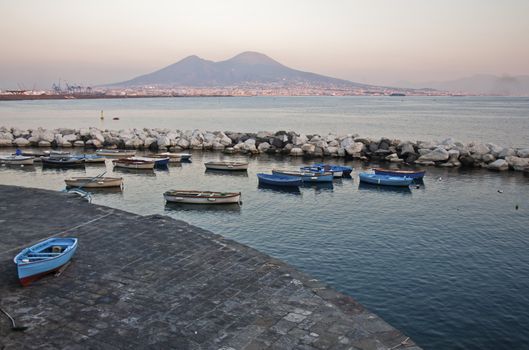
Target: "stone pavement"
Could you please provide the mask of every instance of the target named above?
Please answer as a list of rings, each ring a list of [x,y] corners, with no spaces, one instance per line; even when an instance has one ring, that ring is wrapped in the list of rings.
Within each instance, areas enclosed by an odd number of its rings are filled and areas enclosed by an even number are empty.
[[[276,349],[420,349],[412,341],[351,298],[336,291],[282,262],[246,246],[178,220],[159,215],[142,216],[102,206],[93,205],[64,193],[35,189],[0,185],[0,305],[14,317],[18,324],[30,327],[24,332],[12,332],[8,318],[0,314],[0,349]],[[50,275],[23,289],[18,283],[13,257],[24,247],[51,236],[73,236],[79,238],[79,247],[71,265],[58,277]]]

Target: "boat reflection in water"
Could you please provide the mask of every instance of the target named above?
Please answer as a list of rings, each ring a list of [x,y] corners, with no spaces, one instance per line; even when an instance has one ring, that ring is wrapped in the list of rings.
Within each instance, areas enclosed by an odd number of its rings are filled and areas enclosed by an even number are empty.
[[[244,177],[248,177],[248,174],[246,170],[234,171],[226,170],[206,169],[204,174],[210,176],[208,175],[217,176],[233,176]]]
[[[176,211],[174,212],[183,211],[199,211],[216,212],[229,213],[240,214],[241,210],[241,206],[238,203],[217,205],[203,204],[194,204],[182,203],[166,202],[165,207],[165,211]]]
[[[299,187],[293,186],[277,186],[266,184],[259,183],[258,186],[259,191],[268,192],[272,192],[289,194],[294,195],[301,195],[301,192]]]
[[[311,182],[303,182],[302,188],[311,188],[315,190],[315,193],[328,192],[333,192],[334,188],[334,186],[332,182],[317,182],[319,183]]]
[[[19,171],[34,172],[37,170],[36,169],[35,165],[27,165],[7,164],[0,164],[0,170],[12,170]]]
[[[358,188],[359,190],[363,190],[376,192],[380,192],[393,193],[405,195],[412,194],[412,190],[408,187],[394,186],[383,186],[361,182],[360,181]]]
[[[132,174],[142,176],[151,177],[155,177],[156,175],[154,169],[137,169],[121,168],[115,167],[113,170],[114,173]]]

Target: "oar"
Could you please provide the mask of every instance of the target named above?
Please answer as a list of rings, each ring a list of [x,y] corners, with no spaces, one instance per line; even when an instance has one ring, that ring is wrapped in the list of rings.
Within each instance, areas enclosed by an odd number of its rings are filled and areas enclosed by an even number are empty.
[[[16,325],[15,321],[11,315],[7,313],[4,309],[0,307],[0,311],[3,313],[11,320],[12,326],[11,330],[14,331],[24,331],[29,327],[23,326],[16,326]]]

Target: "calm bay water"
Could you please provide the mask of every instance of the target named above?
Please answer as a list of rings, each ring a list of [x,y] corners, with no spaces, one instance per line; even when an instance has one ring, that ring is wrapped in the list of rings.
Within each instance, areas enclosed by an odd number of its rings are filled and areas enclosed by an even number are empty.
[[[64,187],[64,178],[71,176],[94,176],[103,172],[125,177],[125,190],[117,192],[97,191],[93,202],[141,214],[165,214],[194,224],[246,244],[283,260],[345,292],[410,336],[426,349],[523,349],[529,345],[529,253],[529,176],[515,172],[495,173],[489,171],[430,168],[420,189],[398,190],[358,185],[357,172],[377,164],[347,163],[354,166],[353,178],[336,180],[332,186],[301,188],[299,192],[286,192],[259,187],[255,174],[275,168],[294,168],[306,164],[303,160],[262,155],[250,159],[249,172],[241,174],[207,173],[202,162],[220,159],[247,159],[240,156],[227,157],[217,153],[193,152],[193,163],[147,173],[113,172],[109,163],[104,166],[93,165],[77,170],[52,170],[39,167],[0,167],[0,183],[58,190]],[[0,125],[60,127],[100,126],[113,129],[132,127],[164,127],[189,129],[257,131],[287,129],[305,132],[357,132],[362,135],[397,137],[405,139],[434,139],[452,136],[461,140],[480,140],[510,145],[529,146],[528,99],[474,98],[406,98],[215,98],[16,102],[0,103]],[[242,192],[243,207],[204,208],[164,204],[162,193],[171,188],[180,189],[192,188]],[[108,118],[99,126],[99,112],[103,108]],[[108,120],[116,114],[120,121]]]
[[[93,100],[55,100],[0,102],[0,126],[13,126],[26,128],[82,127],[92,126],[111,129],[154,127],[164,127],[177,129],[228,130],[246,132],[288,130],[309,133],[357,133],[362,136],[399,138],[410,140],[437,140],[452,137],[464,142],[475,141],[492,142],[500,145],[520,147],[529,145],[529,98],[483,97],[257,97],[209,98],[190,98],[103,99]],[[102,123],[99,118],[101,109],[106,117]],[[111,117],[120,117],[117,122]]]

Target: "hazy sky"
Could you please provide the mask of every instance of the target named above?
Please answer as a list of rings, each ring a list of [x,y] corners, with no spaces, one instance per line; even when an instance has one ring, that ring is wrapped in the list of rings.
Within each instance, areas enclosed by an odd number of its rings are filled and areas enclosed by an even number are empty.
[[[142,1],[94,0],[86,1],[64,0],[0,0],[0,88],[32,87],[49,88],[52,82],[60,80],[86,85],[120,81],[161,68],[192,54],[215,61],[227,59],[243,51],[256,51],[264,53],[289,67],[355,81],[378,84],[391,84],[401,80],[417,81],[444,80],[480,73],[519,75],[529,75],[529,0],[320,0],[274,0],[258,1],[244,0]]]

